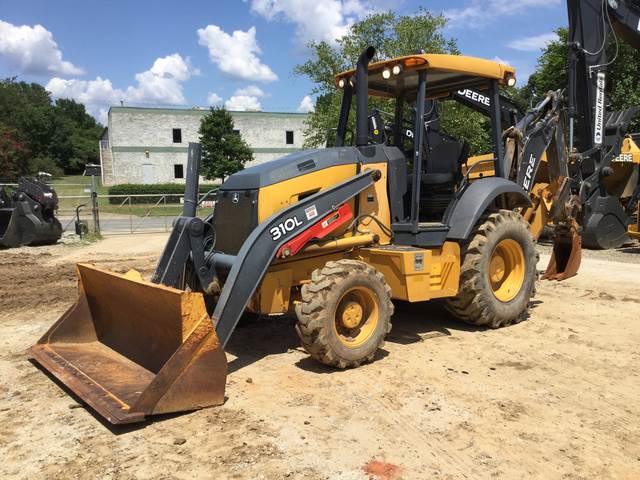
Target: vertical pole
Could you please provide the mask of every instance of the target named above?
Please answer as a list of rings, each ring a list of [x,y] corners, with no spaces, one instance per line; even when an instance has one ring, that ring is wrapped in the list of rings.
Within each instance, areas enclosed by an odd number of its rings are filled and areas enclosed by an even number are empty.
[[[168,231],[167,222],[167,211],[168,213],[167,206],[167,200],[166,195],[163,196],[164,210],[163,214],[164,224],[164,228],[165,232]]]
[[[499,177],[506,178],[508,172],[504,172],[504,156],[502,140],[501,105],[498,82],[495,80],[490,83],[490,93],[491,111],[490,109],[492,139],[494,147],[494,167],[495,175]]]
[[[340,147],[344,146],[350,110],[353,94],[353,89],[347,80],[343,90],[343,95],[339,119],[336,134],[334,147]]]
[[[96,176],[91,174],[92,182],[91,188],[92,208],[92,213],[94,225],[94,235],[100,235],[100,227],[98,205],[97,199],[96,182]]]
[[[426,91],[426,70],[423,69],[418,72],[418,87],[414,127],[414,147],[413,170],[413,177],[411,211],[411,215],[412,229],[413,233],[418,233],[419,229],[420,196],[421,190],[422,159],[423,153],[424,123],[424,114]]]
[[[397,97],[395,105],[395,112],[394,120],[395,118],[394,131],[394,145],[402,149],[403,140],[404,136],[402,131],[403,129],[403,106],[404,101],[402,97]]]
[[[130,233],[133,233],[133,218],[132,205],[131,196],[128,197],[129,208],[129,212],[130,228]]]

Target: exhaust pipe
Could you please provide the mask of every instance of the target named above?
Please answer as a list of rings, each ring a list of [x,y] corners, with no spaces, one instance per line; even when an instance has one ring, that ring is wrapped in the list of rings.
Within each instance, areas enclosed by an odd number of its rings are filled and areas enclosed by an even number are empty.
[[[356,119],[356,147],[367,146],[369,137],[368,124],[368,66],[376,51],[373,46],[368,46],[361,54],[357,61],[356,74],[356,94],[357,98]]]

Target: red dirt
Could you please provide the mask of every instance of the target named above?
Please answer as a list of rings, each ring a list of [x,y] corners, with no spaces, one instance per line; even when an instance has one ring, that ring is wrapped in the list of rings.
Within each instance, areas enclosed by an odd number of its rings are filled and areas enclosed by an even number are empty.
[[[376,460],[372,460],[363,466],[363,471],[370,476],[370,478],[378,480],[393,480],[399,477],[401,470],[400,466],[385,462]]]

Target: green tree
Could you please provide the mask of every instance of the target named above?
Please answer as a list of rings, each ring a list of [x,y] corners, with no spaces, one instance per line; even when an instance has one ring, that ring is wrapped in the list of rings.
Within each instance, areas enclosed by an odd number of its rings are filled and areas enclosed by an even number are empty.
[[[0,81],[0,122],[17,130],[26,143],[33,156],[47,156],[49,152],[49,144],[53,129],[53,111],[49,94],[41,85],[34,83],[18,82],[14,77]]]
[[[83,170],[86,163],[99,163],[99,155],[98,142],[103,128],[91,115],[87,114],[84,105],[70,99],[58,99],[53,107],[54,119],[54,128],[50,141],[49,150],[51,156],[58,160],[58,165],[68,171],[78,172]]]
[[[236,172],[243,169],[245,164],[253,159],[253,152],[238,132],[234,132],[234,124],[232,116],[226,109],[219,107],[212,107],[209,113],[202,119],[199,131],[202,150],[202,167],[203,175],[208,179],[223,179]]]
[[[99,161],[98,143],[103,127],[86,112],[84,105],[69,99],[59,99],[53,104],[49,94],[41,85],[34,83],[19,82],[14,78],[0,80],[0,122],[16,131],[18,136],[30,152],[27,171],[32,172],[44,169],[52,173],[56,172],[76,173],[81,172],[85,164]]]
[[[453,100],[448,100],[440,104],[440,124],[442,129],[449,134],[456,138],[465,140],[469,145],[469,151],[471,155],[478,155],[492,152],[493,148],[490,130],[491,123],[489,118]]]
[[[460,54],[455,41],[442,33],[447,20],[442,16],[433,14],[421,8],[416,15],[404,16],[391,12],[385,12],[373,14],[352,25],[346,35],[336,41],[336,45],[331,45],[326,42],[312,42],[308,45],[312,52],[312,57],[306,62],[295,67],[294,73],[308,77],[313,83],[311,93],[317,97],[315,110],[306,121],[305,147],[313,147],[324,145],[328,132],[336,127],[341,103],[341,91],[335,87],[334,77],[337,73],[352,68],[363,49],[370,45],[376,46],[377,61],[415,53],[421,49],[429,53]],[[481,115],[453,102],[446,102],[440,106],[442,112],[443,126],[451,134],[468,140],[472,146],[472,152],[490,150],[489,136],[486,130],[487,120]],[[394,108],[390,101],[377,98],[369,98],[370,106],[379,108],[384,111],[392,112]],[[354,115],[351,115],[351,128],[353,129]]]

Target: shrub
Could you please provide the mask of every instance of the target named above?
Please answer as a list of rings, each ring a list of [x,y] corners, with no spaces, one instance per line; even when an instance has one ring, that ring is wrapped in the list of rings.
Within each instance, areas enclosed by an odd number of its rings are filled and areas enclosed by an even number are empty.
[[[168,183],[166,184],[122,184],[109,187],[108,192],[109,195],[155,195],[151,197],[131,197],[131,204],[146,204],[158,202],[162,197],[162,195],[166,195],[166,202],[169,204],[180,204],[180,198],[184,196],[185,184],[180,184]],[[211,190],[218,188],[218,185],[210,184],[199,184],[199,191],[201,195]],[[120,204],[126,199],[117,197],[116,198],[110,197],[109,204]]]

